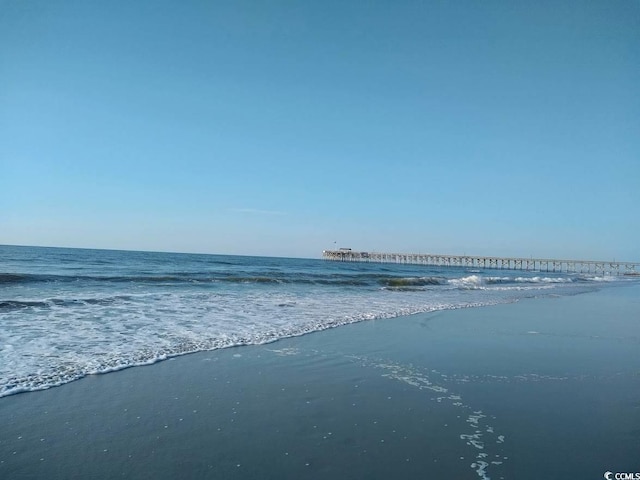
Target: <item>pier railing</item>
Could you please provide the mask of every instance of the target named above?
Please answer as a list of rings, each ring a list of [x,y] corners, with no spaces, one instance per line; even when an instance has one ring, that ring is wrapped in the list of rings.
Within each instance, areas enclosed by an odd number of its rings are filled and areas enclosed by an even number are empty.
[[[492,269],[520,270],[563,273],[587,273],[607,275],[640,275],[640,263],[629,262],[549,259],[509,257],[498,257],[459,255],[388,253],[356,251],[348,249],[324,250],[322,255],[325,260],[357,262],[392,263],[410,264],[443,267],[458,267]]]

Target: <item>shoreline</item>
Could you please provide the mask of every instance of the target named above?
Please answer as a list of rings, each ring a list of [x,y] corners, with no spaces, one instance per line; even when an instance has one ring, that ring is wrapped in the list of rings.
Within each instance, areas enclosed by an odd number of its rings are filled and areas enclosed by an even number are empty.
[[[389,320],[441,312],[480,308],[516,303],[522,299],[515,300],[480,304],[475,303],[451,306],[434,307],[401,315],[390,314],[389,316],[383,315],[376,318],[350,318],[314,327],[308,327],[288,333],[283,336],[254,343],[247,342],[240,338],[237,343],[232,343],[208,348],[165,353],[137,363],[118,366],[110,366],[98,371],[85,372],[71,379],[66,379],[56,383],[31,387],[22,387],[15,390],[0,392],[0,399],[11,396],[47,390],[53,388],[58,388],[83,379],[90,376],[105,375],[119,372],[130,368],[147,367],[166,361],[189,355],[243,347],[257,347],[267,345],[292,338],[321,333],[328,330],[371,321]]]
[[[639,287],[607,288],[578,296],[538,298],[480,308],[466,308],[360,322],[264,344],[191,353],[139,368],[129,368],[106,375],[91,375],[56,388],[12,395],[0,399],[0,476],[4,478],[209,478],[379,478],[447,475],[454,478],[538,478],[542,475],[601,476],[604,471],[637,471],[639,417],[637,413],[640,365],[637,353],[640,329],[632,316],[640,312]]]

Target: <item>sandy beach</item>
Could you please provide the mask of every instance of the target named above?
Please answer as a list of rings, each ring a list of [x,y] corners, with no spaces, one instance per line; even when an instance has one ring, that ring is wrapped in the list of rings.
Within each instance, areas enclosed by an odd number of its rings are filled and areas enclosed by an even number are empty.
[[[640,472],[640,322],[640,290],[636,287],[618,287],[578,296],[524,300],[513,304],[433,313],[384,320],[368,321],[259,346],[240,347],[198,353],[104,375],[96,375],[50,390],[13,395],[0,399],[0,479],[217,478],[293,479],[304,478],[450,478],[467,479],[602,478],[603,472]]]
[[[0,480],[640,480],[640,54],[640,0],[527,2],[433,1],[313,2],[0,0]]]

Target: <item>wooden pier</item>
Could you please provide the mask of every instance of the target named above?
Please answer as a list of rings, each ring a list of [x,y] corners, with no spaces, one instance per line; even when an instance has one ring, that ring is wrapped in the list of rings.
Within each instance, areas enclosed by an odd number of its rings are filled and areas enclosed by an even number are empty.
[[[480,256],[458,255],[388,253],[356,251],[348,249],[341,249],[337,250],[323,250],[323,259],[334,261],[387,263],[394,263],[444,267],[455,267],[491,269],[519,270],[564,273],[585,273],[607,275],[624,275],[635,276],[640,275],[640,263],[608,261],[574,260],[563,260],[553,259],[492,257]]]

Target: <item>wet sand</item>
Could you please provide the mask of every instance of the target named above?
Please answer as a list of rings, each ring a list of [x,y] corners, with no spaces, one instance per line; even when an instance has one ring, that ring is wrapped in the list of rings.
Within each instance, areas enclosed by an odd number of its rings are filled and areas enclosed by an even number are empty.
[[[602,478],[603,472],[640,472],[640,288],[617,287],[579,296],[525,300],[515,304],[434,313],[360,323],[264,345],[233,348],[184,356],[155,364],[87,378],[49,390],[0,398],[0,479],[203,478],[273,479],[326,478],[382,479],[393,478],[446,478],[467,479]]]

